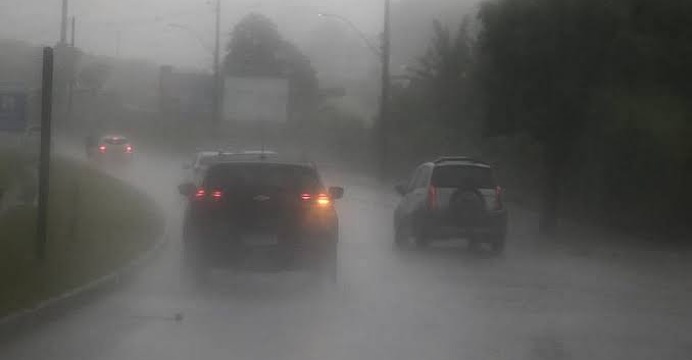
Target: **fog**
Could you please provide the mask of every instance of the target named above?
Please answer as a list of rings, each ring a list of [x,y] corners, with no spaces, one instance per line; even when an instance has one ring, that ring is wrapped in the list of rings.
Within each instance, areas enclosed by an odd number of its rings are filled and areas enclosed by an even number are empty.
[[[221,0],[218,68],[214,67],[215,0],[69,0],[66,41],[60,39],[62,0],[0,0],[0,359],[169,359],[376,359],[380,360],[459,359],[689,359],[692,347],[691,233],[692,216],[691,73],[692,7],[683,0],[667,2],[580,0],[392,0],[390,37],[385,40],[383,0]],[[53,54],[52,88],[42,74]],[[74,45],[68,19],[75,17]]]
[[[213,43],[213,6],[209,1],[197,0],[148,0],[144,1],[126,0],[119,1],[103,0],[70,0],[70,16],[76,17],[78,22],[77,41],[82,48],[99,55],[115,56],[119,46],[122,57],[150,60],[154,62],[203,69],[210,67],[211,58],[190,34],[168,27],[172,23],[182,24],[192,29],[202,37],[210,47]],[[235,23],[250,12],[259,11],[273,19],[287,37],[301,45],[309,38],[309,33],[325,21],[316,15],[322,12],[340,14],[349,18],[363,30],[374,38],[381,32],[383,6],[377,2],[365,0],[268,0],[260,1],[242,0],[223,1],[222,18],[222,30],[226,35]],[[61,2],[56,0],[4,0],[0,5],[0,38],[15,39],[41,44],[54,44],[59,38]],[[478,2],[469,0],[459,1],[409,1],[421,3],[429,11],[424,21],[430,24],[433,15],[438,16],[453,8]]]

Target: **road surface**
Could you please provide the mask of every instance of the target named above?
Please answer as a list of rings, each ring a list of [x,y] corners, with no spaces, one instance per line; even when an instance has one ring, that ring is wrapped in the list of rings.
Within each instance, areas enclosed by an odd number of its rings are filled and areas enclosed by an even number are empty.
[[[166,210],[171,237],[163,252],[132,282],[31,332],[0,344],[0,359],[11,360],[69,359],[120,360],[146,359],[179,360],[225,359],[288,360],[361,360],[590,359],[692,359],[692,289],[688,258],[668,251],[652,252],[631,247],[615,253],[606,247],[591,251],[578,251],[537,240],[535,218],[527,212],[514,208],[507,254],[496,259],[469,255],[457,244],[447,244],[418,252],[400,252],[392,249],[391,217],[396,198],[393,192],[383,191],[366,178],[341,176],[331,170],[327,177],[333,185],[345,185],[348,193],[339,206],[341,220],[340,275],[338,286],[325,289],[315,287],[308,277],[296,273],[237,275],[215,271],[208,287],[201,290],[188,286],[181,276],[180,223],[182,204],[175,191],[181,175],[180,162],[139,155],[133,169],[124,176],[132,183],[147,190]]]

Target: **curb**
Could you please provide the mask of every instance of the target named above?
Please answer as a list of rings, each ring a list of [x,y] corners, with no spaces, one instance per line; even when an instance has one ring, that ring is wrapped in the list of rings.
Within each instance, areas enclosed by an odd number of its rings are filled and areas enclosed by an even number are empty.
[[[168,244],[169,236],[168,229],[165,229],[163,234],[152,246],[118,269],[78,287],[69,290],[61,294],[43,301],[34,306],[5,316],[0,319],[0,344],[8,337],[14,334],[19,330],[30,328],[40,323],[44,320],[48,320],[57,316],[68,312],[76,305],[87,302],[90,297],[100,294],[112,288],[125,281],[128,277],[133,275],[152,259]]]

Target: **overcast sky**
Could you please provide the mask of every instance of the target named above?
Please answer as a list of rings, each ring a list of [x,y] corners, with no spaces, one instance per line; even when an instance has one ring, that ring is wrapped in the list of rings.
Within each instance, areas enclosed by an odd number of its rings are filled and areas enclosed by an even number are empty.
[[[208,50],[213,44],[213,0],[69,0],[71,16],[77,16],[77,45],[90,52],[103,55],[115,55],[118,50],[121,57],[140,58],[174,65],[208,69],[211,63],[211,55]],[[240,18],[253,11],[261,12],[275,20],[286,37],[293,40],[298,39],[324,19],[316,15],[321,12],[337,13],[349,18],[366,33],[378,34],[382,25],[382,2],[374,0],[222,0],[222,29],[225,41],[230,29]],[[58,40],[61,6],[61,0],[0,0],[0,38],[23,40],[33,43],[52,45]],[[455,3],[472,2],[476,0],[417,0],[433,5],[440,2]],[[187,26],[191,31],[169,27],[171,23]]]
[[[118,33],[120,38],[120,56],[134,57],[186,66],[205,67],[211,60],[211,56],[193,35],[184,30],[169,27],[170,22],[188,26],[209,48],[213,43],[213,1],[205,0],[70,0],[70,14],[77,17],[77,42],[79,46],[97,54],[115,55],[118,50]],[[222,0],[223,30],[225,34],[243,16],[252,11],[262,12],[276,20],[287,37],[298,36],[322,19],[315,15],[320,12],[336,12],[349,17],[366,31],[371,32],[377,26],[382,9],[371,0]],[[52,45],[57,41],[59,34],[61,0],[0,0],[0,37]]]

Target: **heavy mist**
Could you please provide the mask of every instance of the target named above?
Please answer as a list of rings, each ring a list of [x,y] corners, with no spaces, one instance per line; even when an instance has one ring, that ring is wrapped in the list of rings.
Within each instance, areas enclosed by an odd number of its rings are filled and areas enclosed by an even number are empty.
[[[692,170],[691,123],[692,7],[685,1],[581,0],[0,0],[0,359],[538,359],[690,359],[690,303]]]

